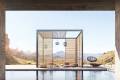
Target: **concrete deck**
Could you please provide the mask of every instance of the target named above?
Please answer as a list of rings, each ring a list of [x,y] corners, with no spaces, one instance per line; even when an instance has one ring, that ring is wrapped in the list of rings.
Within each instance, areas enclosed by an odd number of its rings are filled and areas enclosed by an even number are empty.
[[[95,68],[91,67],[83,67],[85,68],[79,67],[73,67],[75,68],[71,67],[68,67],[64,68],[66,67],[62,68],[36,68],[36,66],[34,65],[30,66],[32,65],[21,65],[17,66],[19,65],[13,65],[15,66],[10,67],[12,66],[6,66],[6,71],[108,71],[108,69],[103,67],[99,67]]]

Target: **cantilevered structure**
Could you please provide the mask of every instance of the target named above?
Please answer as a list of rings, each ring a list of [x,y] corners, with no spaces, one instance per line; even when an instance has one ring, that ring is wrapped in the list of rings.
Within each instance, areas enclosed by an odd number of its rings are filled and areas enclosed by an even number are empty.
[[[82,68],[83,60],[83,31],[81,30],[38,30],[37,33],[37,66],[40,67],[64,67],[68,66],[73,67],[81,66]]]

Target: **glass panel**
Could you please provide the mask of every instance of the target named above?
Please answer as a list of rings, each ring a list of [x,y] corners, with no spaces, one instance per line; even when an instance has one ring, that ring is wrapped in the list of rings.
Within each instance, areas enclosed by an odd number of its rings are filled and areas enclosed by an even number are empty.
[[[53,62],[56,67],[58,67],[63,66],[64,62],[65,52],[65,46],[64,45],[65,39],[53,39],[53,56],[54,60],[53,58],[54,62]],[[56,45],[56,42],[60,44]]]
[[[115,77],[114,72],[104,71],[83,71],[83,76],[84,80],[115,80]]]
[[[38,35],[38,63],[39,67],[51,67],[52,63],[52,58],[53,60],[52,56],[53,52],[53,43],[52,45],[53,40],[50,38],[44,38],[40,35]]]
[[[56,67],[75,67],[82,66],[82,53],[83,55],[82,50],[82,35],[80,31],[39,31],[38,34],[38,64],[39,66],[37,67],[43,67],[41,68],[50,67],[52,68],[53,66]],[[71,34],[71,37],[68,38],[67,35],[70,34]],[[73,35],[77,36],[75,37],[77,38],[73,38]]]
[[[76,39],[66,39],[67,45],[65,48],[65,62],[67,66],[74,66],[78,63],[76,61],[77,57],[75,56],[77,56],[76,49]]]

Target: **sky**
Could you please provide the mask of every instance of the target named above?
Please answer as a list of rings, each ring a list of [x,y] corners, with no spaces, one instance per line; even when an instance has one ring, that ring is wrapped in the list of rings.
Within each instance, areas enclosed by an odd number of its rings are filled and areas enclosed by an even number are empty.
[[[65,52],[65,47],[63,43],[65,42],[65,39],[53,39],[53,54],[61,51]],[[60,45],[56,45],[56,42],[60,43],[58,44]]]
[[[36,30],[39,29],[83,29],[83,33],[84,39],[83,38],[84,44],[83,42],[84,48],[83,46],[84,53],[101,53],[115,49],[115,12],[113,11],[6,11],[6,33],[8,34],[10,41],[10,47],[16,49],[16,48],[20,50],[27,51],[35,52],[36,50]]]

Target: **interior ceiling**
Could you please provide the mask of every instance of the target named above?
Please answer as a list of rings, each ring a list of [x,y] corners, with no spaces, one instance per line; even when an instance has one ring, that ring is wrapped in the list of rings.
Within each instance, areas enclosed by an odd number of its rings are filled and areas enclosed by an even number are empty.
[[[40,32],[40,34],[42,38],[51,39],[56,38],[54,39],[59,38],[65,38],[66,36],[66,32],[64,31],[60,32]]]
[[[6,0],[6,10],[114,10],[115,0]]]
[[[49,31],[47,32],[39,32],[40,36],[45,39],[64,39],[71,38],[72,39],[77,38],[81,31]]]

